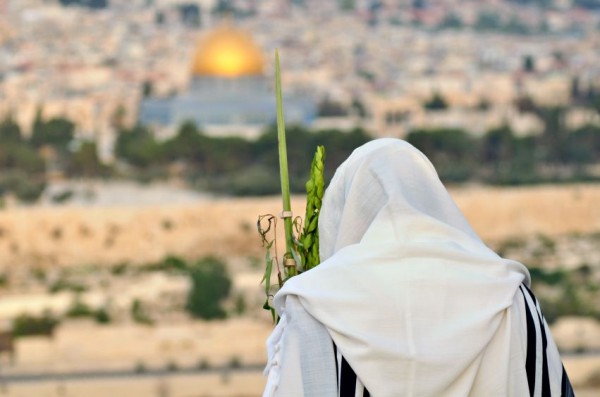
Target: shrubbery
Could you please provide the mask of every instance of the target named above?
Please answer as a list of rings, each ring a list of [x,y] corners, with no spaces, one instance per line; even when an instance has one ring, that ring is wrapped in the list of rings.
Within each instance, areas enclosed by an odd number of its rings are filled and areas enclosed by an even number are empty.
[[[552,293],[538,293],[537,295],[545,317],[550,324],[560,317],[565,315],[580,316],[589,316],[600,320],[600,309],[593,304],[596,291],[596,283],[589,276],[590,269],[588,265],[584,265],[575,271],[568,271],[560,269],[556,270],[546,270],[534,267],[529,269],[533,285],[535,290],[539,290],[538,286],[546,289],[551,288]]]
[[[234,137],[215,138],[206,136],[191,123],[184,123],[174,137],[163,142],[156,140],[150,130],[141,126],[121,131],[116,143],[116,155],[132,167],[131,176],[147,180],[168,177],[171,165],[177,165],[178,175],[187,181],[190,185],[199,189],[234,195],[263,195],[274,194],[280,191],[278,169],[277,135],[274,127],[269,128],[256,142]],[[365,132],[357,129],[351,132],[328,131],[310,132],[304,128],[290,126],[287,135],[291,189],[296,192],[303,192],[308,175],[311,159],[318,144],[327,146],[326,167],[327,177],[330,178],[337,167],[355,148],[370,140]]]
[[[461,130],[444,128],[413,131],[407,135],[406,140],[422,151],[429,158],[436,168],[442,180],[446,182],[461,182],[469,180],[498,185],[518,185],[540,183],[575,182],[600,180],[600,176],[593,172],[591,165],[600,163],[600,127],[590,126],[571,132],[566,131],[558,126],[553,126],[555,113],[562,110],[543,111],[547,120],[547,131],[539,136],[518,137],[506,126],[493,129],[480,138],[476,138]]]
[[[32,127],[32,135],[28,138],[24,137],[18,124],[9,116],[0,122],[0,197],[10,193],[23,202],[33,202],[37,200],[45,188],[47,183],[46,166],[49,165],[71,177],[98,177],[110,175],[110,168],[101,164],[98,158],[96,144],[92,142],[76,142],[75,137],[75,125],[70,121],[64,118],[54,118],[44,121],[39,110]]]
[[[52,336],[54,329],[59,323],[58,319],[57,319],[49,313],[46,313],[41,316],[35,316],[27,314],[23,314],[17,317],[13,321],[13,336],[18,337],[39,335],[48,336]]]
[[[130,311],[132,319],[137,323],[146,325],[150,325],[154,324],[154,320],[150,316],[146,308],[143,303],[139,299],[135,299],[132,303]]]
[[[147,182],[175,177],[200,190],[239,196],[277,194],[279,190],[278,159],[276,127],[270,126],[257,140],[248,140],[238,137],[209,137],[190,122],[183,123],[174,136],[164,141],[159,141],[151,129],[140,125],[124,129],[122,123],[114,124],[119,130],[114,150],[118,161],[114,169],[101,164],[98,157],[96,143],[76,140],[74,123],[62,118],[44,120],[39,112],[34,122],[32,135],[28,140],[22,136],[19,126],[9,117],[0,123],[0,196],[10,193],[23,201],[35,201],[46,186],[46,164],[70,177],[94,178],[116,176]],[[600,176],[592,167],[600,162],[600,127],[591,124],[571,131],[565,126],[566,107],[541,108],[528,98],[520,98],[514,104],[520,112],[532,113],[543,122],[543,133],[536,136],[518,136],[505,125],[492,129],[479,138],[462,129],[448,128],[420,129],[409,132],[405,139],[425,153],[435,166],[442,180],[453,183],[473,181],[499,185],[515,185],[535,183],[600,180]],[[335,130],[314,131],[298,126],[287,126],[289,172],[292,192],[303,193],[315,147],[323,144],[327,149],[325,169],[326,182],[354,149],[371,139],[364,130],[358,129],[347,132]],[[445,109],[446,103],[438,93],[425,105],[431,109]],[[580,106],[600,108],[600,93]]]
[[[87,286],[81,283],[72,281],[61,277],[52,283],[49,287],[49,293],[57,293],[63,291],[71,291],[77,293],[85,292],[88,288]]]
[[[185,309],[191,316],[207,320],[218,319],[226,317],[226,312],[222,305],[229,296],[231,290],[232,282],[225,265],[222,261],[212,257],[207,257],[191,263],[181,258],[174,256],[168,256],[164,260],[140,267],[141,271],[157,271],[175,274],[186,275],[191,281],[190,289],[187,295]],[[141,302],[136,300],[132,305],[132,316],[136,322],[145,323],[152,323]],[[246,303],[242,295],[238,295],[234,303],[234,312],[241,315],[246,309]]]
[[[171,273],[187,273],[189,270],[189,266],[187,262],[181,258],[174,256],[168,256],[159,262],[146,265],[142,267],[143,270],[148,271],[163,271]]]
[[[224,263],[214,258],[206,258],[197,262],[190,267],[190,274],[192,285],[187,298],[186,309],[192,316],[206,320],[217,319],[226,317],[226,312],[222,307],[222,303],[229,295],[232,286],[232,282],[228,274]]]
[[[94,310],[90,307],[78,297],[73,301],[71,306],[66,313],[66,316],[71,318],[94,317]]]
[[[506,125],[491,129],[481,137],[476,137],[461,129],[451,128],[420,129],[409,132],[405,139],[425,153],[433,163],[444,182],[456,183],[474,181],[498,185],[517,185],[537,183],[599,180],[600,176],[594,173],[592,165],[600,163],[600,127],[589,125],[573,131],[568,131],[563,122],[566,108],[542,108],[525,98],[516,103],[522,111],[533,113],[543,121],[544,132],[537,136],[518,136]],[[275,128],[271,127],[254,142],[238,138],[215,138],[205,135],[191,123],[184,123],[174,137],[164,142],[157,141],[150,130],[140,126],[120,132],[116,148],[118,157],[133,167],[132,172],[140,178],[151,179],[169,177],[173,165],[177,165],[177,175],[198,189],[240,196],[277,194],[279,190],[277,136]],[[287,131],[288,155],[291,190],[297,193],[303,192],[312,156],[317,145],[324,145],[327,151],[325,172],[327,182],[338,167],[354,149],[371,139],[365,131],[358,129],[348,132],[330,130],[313,132],[298,126],[288,126]],[[433,108],[442,108],[439,99],[433,98]]]

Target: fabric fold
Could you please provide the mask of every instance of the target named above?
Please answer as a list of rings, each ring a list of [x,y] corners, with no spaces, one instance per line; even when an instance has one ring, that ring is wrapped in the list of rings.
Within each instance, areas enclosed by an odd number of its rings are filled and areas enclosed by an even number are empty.
[[[517,366],[510,361],[519,355],[510,353],[519,345],[510,311],[520,284],[530,285],[529,273],[523,264],[500,257],[485,245],[468,223],[449,195],[428,159],[408,143],[394,139],[378,139],[359,148],[339,167],[326,192],[319,220],[319,231],[322,263],[315,268],[289,280],[273,299],[279,314],[290,314],[290,302],[297,302],[306,313],[324,328],[360,380],[373,396],[471,396],[489,389],[488,396],[508,396],[523,388],[522,372],[515,373]]]

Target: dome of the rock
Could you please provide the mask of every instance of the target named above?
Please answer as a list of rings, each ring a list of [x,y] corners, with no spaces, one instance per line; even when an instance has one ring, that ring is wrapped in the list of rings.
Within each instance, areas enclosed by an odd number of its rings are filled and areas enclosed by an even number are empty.
[[[159,95],[146,97],[141,102],[138,117],[139,123],[152,126],[161,138],[168,139],[184,122],[192,122],[206,134],[217,136],[237,135],[255,139],[263,132],[265,127],[275,122],[275,96],[270,82],[272,77],[264,74],[265,59],[262,50],[248,33],[226,24],[209,32],[199,41],[190,63],[190,75],[189,84],[180,92],[170,96]],[[286,92],[285,100],[286,110],[286,121],[292,124],[310,125],[317,115],[317,109],[314,99],[306,94]]]
[[[194,59],[192,69],[193,74],[199,76],[226,77],[253,76],[262,75],[264,62],[262,52],[258,46],[250,36],[242,31],[229,26],[225,26],[215,30],[210,33],[199,43]]]

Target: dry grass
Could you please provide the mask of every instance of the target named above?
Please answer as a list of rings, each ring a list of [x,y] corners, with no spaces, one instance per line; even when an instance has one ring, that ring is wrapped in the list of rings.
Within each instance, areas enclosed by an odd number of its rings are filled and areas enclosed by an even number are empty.
[[[600,231],[600,185],[569,185],[567,186],[546,186],[515,188],[469,188],[452,190],[451,192],[457,203],[480,236],[486,240],[495,240],[522,235],[543,234],[552,236],[570,233],[587,233]]]
[[[0,211],[0,270],[16,264],[34,266],[68,266],[88,264],[144,263],[161,259],[169,253],[189,257],[212,255],[226,257],[263,256],[255,226],[258,214],[278,213],[281,206],[279,197],[245,199],[225,199],[195,204],[137,208],[31,208]],[[578,185],[574,186],[552,186],[517,188],[464,188],[451,190],[457,204],[484,240],[502,239],[510,236],[537,233],[552,235],[579,232],[594,232],[600,230],[600,185]],[[293,200],[294,213],[303,215],[304,199],[297,197]]]
[[[36,208],[0,211],[0,269],[17,264],[35,266],[68,266],[90,264],[144,263],[159,260],[170,254],[192,257],[215,255],[223,257],[256,256],[261,250],[255,225],[258,213],[275,212],[278,207],[275,199],[244,199],[240,200],[222,200],[194,205],[185,205],[137,208],[62,208],[58,209]]]

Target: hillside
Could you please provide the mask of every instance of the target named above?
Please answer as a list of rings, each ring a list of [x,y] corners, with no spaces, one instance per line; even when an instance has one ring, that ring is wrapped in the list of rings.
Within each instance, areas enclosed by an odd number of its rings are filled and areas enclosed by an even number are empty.
[[[191,257],[211,255],[230,257],[263,256],[255,226],[258,214],[278,213],[281,205],[277,196],[268,198],[221,199],[190,204],[160,205],[140,207],[95,207],[21,208],[0,210],[0,269],[8,269],[16,265],[33,267],[93,265],[112,265],[125,262],[135,264],[156,261],[169,254]],[[495,188],[473,187],[453,189],[452,194],[460,208],[483,239],[489,242],[519,235],[542,234],[550,236],[600,231],[600,185],[569,185],[516,188]],[[295,197],[292,203],[296,214],[304,214],[302,197]]]

